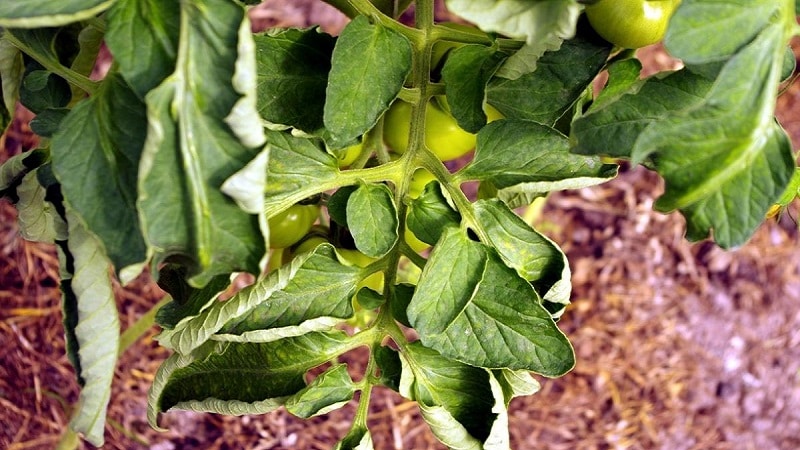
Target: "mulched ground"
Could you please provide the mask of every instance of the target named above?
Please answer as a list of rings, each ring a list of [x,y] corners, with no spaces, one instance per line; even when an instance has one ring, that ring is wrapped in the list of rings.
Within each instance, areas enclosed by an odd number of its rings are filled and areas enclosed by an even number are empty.
[[[800,255],[798,248],[797,208],[792,208],[777,221],[768,221],[745,246],[726,253],[707,241],[691,245],[683,239],[684,225],[682,217],[652,212],[652,204],[663,188],[658,177],[642,169],[625,169],[618,179],[599,187],[554,195],[547,204],[540,228],[563,246],[573,269],[573,302],[560,324],[576,348],[579,363],[574,371],[558,380],[542,379],[541,393],[512,401],[510,424],[514,449],[800,449]],[[23,449],[54,448],[69,417],[69,406],[77,399],[77,382],[64,354],[56,257],[50,246],[22,241],[17,235],[14,209],[4,200],[0,204],[0,424],[0,448]],[[146,393],[156,369],[167,354],[151,340],[153,332],[122,355],[114,383],[105,449],[327,449],[346,433],[355,405],[305,422],[283,412],[238,418],[179,412],[165,415],[162,424],[170,430],[158,434],[145,423]],[[379,390],[374,397],[371,427],[377,449],[440,449],[413,405],[388,390]],[[310,16],[327,18],[331,30],[344,23],[314,1],[291,2],[268,1],[256,14],[259,25],[302,25]],[[124,329],[155,303],[162,293],[144,277],[118,292],[120,315]],[[800,87],[794,85],[779,100],[779,118],[796,142],[800,142]],[[19,120],[0,142],[0,161],[35,145],[25,124],[30,117],[21,112]]]

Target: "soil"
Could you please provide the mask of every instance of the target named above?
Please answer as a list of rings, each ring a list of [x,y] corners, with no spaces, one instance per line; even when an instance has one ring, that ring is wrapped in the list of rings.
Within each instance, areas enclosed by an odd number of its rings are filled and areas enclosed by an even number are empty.
[[[579,360],[575,370],[560,379],[541,379],[542,392],[512,401],[510,425],[514,449],[800,449],[800,259],[795,205],[775,220],[768,220],[745,246],[725,252],[710,242],[689,243],[684,239],[685,225],[680,215],[655,213],[652,206],[664,187],[657,176],[641,168],[624,167],[618,178],[601,186],[556,194],[549,198],[539,228],[560,244],[568,256],[573,274],[573,302],[559,324],[573,343]],[[18,235],[14,207],[2,200],[0,207],[0,419],[0,448],[19,450],[55,447],[68,420],[70,406],[77,400],[78,384],[64,353],[57,260],[52,246],[23,241]],[[168,431],[156,432],[146,424],[146,394],[156,369],[168,353],[152,340],[155,329],[121,356],[114,382],[104,449],[328,449],[345,434],[355,410],[353,403],[337,411],[304,422],[281,410],[261,416],[230,417],[182,412],[167,413],[161,423]],[[383,388],[374,395],[370,425],[377,449],[441,449],[416,410],[416,405]],[[327,31],[339,30],[346,21],[316,0],[267,1],[253,12],[255,26],[305,26],[311,16],[324,22]],[[117,289],[120,317],[124,330],[164,294],[144,275],[129,286]],[[30,115],[20,110],[17,121],[0,140],[0,161],[37,145],[27,126]],[[796,144],[800,141],[800,84],[790,85],[778,100],[778,118]],[[650,69],[674,64],[657,49],[649,49],[641,54]]]

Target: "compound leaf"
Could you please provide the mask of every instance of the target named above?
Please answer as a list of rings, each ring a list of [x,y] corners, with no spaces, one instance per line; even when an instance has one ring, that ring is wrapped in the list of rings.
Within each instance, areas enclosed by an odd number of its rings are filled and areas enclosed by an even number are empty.
[[[573,349],[564,335],[557,327],[530,284],[505,264],[489,247],[471,240],[463,229],[449,228],[438,242],[422,272],[417,289],[407,309],[409,320],[419,334],[422,344],[437,351],[446,357],[479,367],[521,369],[529,370],[548,376],[559,376],[570,370],[574,364]]]
[[[263,128],[255,110],[255,79],[248,67],[255,59],[248,23],[241,6],[225,0],[192,0],[181,3],[181,37],[176,70],[162,84],[147,95],[149,129],[140,167],[138,204],[148,247],[156,265],[168,257],[179,257],[190,269],[190,284],[200,287],[218,274],[240,271],[259,273],[259,262],[267,250],[258,217],[241,209],[236,202],[220,190],[224,182],[260,154],[259,135]]]

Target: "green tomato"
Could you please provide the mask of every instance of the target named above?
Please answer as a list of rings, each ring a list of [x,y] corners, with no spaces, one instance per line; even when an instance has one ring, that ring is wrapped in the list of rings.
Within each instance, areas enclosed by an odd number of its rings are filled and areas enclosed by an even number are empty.
[[[295,255],[312,251],[313,250],[320,245],[328,242],[328,239],[321,236],[315,235],[316,236],[311,236],[304,240],[299,243],[294,249],[294,253]]]
[[[487,118],[487,123],[491,123],[491,122],[505,118],[505,117],[501,112],[491,105],[485,102],[483,109],[486,114]]]
[[[345,148],[337,152],[338,167],[341,168],[349,166],[354,163],[361,153],[363,146],[363,142],[359,142],[359,143]]]
[[[291,246],[296,243],[306,235],[319,216],[319,205],[305,205],[295,204],[279,214],[268,219],[269,233],[269,242],[271,248],[286,248]]]
[[[476,135],[468,132],[460,128],[455,120],[450,114],[429,102],[426,108],[425,131],[425,144],[440,160],[446,161],[458,158],[475,148],[476,141]],[[386,114],[384,120],[384,138],[387,145],[396,152],[402,154],[407,150],[410,131],[412,106],[408,103],[399,100],[394,102]]]
[[[357,250],[351,249],[338,248],[337,251],[347,263],[363,268],[375,261],[376,259],[368,256]],[[383,292],[384,281],[383,278],[383,272],[379,271],[371,274],[359,282],[356,292],[363,287],[367,287],[378,292]]]
[[[423,191],[426,185],[432,181],[436,180],[435,176],[427,170],[423,168],[417,168],[413,174],[409,183],[408,193],[411,198],[415,199],[419,197]]]
[[[679,4],[681,0],[600,0],[595,3],[587,6],[585,10],[588,20],[598,34],[608,41],[618,46],[631,49],[643,47],[661,41],[667,29],[670,17]]]

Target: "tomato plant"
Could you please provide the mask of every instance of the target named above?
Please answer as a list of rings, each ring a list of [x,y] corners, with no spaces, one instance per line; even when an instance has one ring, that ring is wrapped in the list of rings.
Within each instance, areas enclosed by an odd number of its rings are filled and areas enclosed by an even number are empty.
[[[54,243],[61,256],[67,349],[83,388],[69,428],[100,446],[120,341],[111,278],[124,285],[148,269],[170,295],[156,314],[159,344],[173,352],[153,376],[147,419],[158,428],[160,414],[179,408],[230,414],[262,414],[281,407],[302,418],[315,416],[359,399],[352,426],[336,449],[372,448],[368,419],[372,389],[389,388],[417,404],[436,437],[451,448],[510,448],[507,408],[512,397],[536,393],[540,377],[562,376],[576,364],[573,348],[556,322],[570,302],[570,267],[560,247],[514,212],[553,191],[588,187],[615,178],[619,159],[646,166],[665,179],[665,191],[654,207],[683,214],[690,240],[712,239],[724,249],[744,244],[774,204],[780,207],[797,195],[795,156],[787,136],[773,116],[780,85],[792,72],[786,45],[797,32],[793,0],[685,1],[667,21],[676,1],[445,0],[448,9],[476,27],[459,27],[436,22],[433,0],[325,0],[352,18],[338,37],[310,28],[252,32],[245,5],[258,0],[185,0],[178,2],[67,0],[59,2],[0,2],[0,71],[3,105],[0,124],[5,129],[18,100],[36,115],[30,126],[41,138],[41,147],[11,158],[0,167],[0,195],[16,203],[25,239]],[[588,23],[617,46],[636,47],[663,36],[666,50],[684,63],[681,69],[642,77],[640,60],[597,36]],[[325,205],[320,223],[346,231],[347,245],[306,238],[313,216],[289,217],[302,203],[313,196]],[[362,376],[354,380],[339,357],[361,346],[368,349]],[[224,302],[216,301],[238,271],[254,274],[256,281]],[[114,61],[105,76],[92,75],[100,47],[106,46]],[[415,4],[412,23],[398,20],[410,2]],[[660,8],[663,13],[647,31],[648,11]],[[432,248],[425,256],[416,252],[412,237]],[[467,195],[466,184],[479,184],[479,199]],[[322,366],[328,369],[309,383],[307,373]],[[269,247],[290,247],[273,254],[268,273]],[[624,5],[645,9],[620,13]],[[623,30],[624,39],[603,30]],[[417,272],[411,284],[401,274]]]
[[[661,41],[666,31],[669,20],[681,0],[600,0],[586,7],[586,14],[592,26],[603,38],[616,45],[626,48],[639,48]]]

